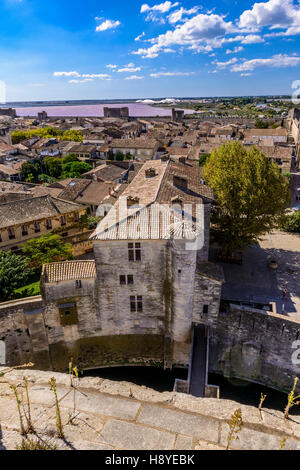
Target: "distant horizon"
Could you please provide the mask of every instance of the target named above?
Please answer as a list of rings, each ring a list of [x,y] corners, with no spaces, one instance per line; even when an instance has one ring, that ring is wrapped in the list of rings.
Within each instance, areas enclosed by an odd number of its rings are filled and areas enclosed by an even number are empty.
[[[219,95],[211,96],[173,96],[149,97],[125,98],[107,98],[101,99],[97,98],[93,99],[67,99],[69,98],[61,99],[30,100],[7,101],[6,103],[0,103],[0,107],[6,107],[17,104],[28,104],[32,105],[36,104],[38,105],[42,104],[63,103],[67,105],[67,103],[81,103],[86,102],[99,104],[104,103],[127,103],[135,102],[141,100],[151,100],[156,101],[168,99],[179,100],[192,100],[215,99],[225,99],[248,98],[273,98],[292,99],[291,94],[287,94],[253,95],[231,95],[217,96]]]

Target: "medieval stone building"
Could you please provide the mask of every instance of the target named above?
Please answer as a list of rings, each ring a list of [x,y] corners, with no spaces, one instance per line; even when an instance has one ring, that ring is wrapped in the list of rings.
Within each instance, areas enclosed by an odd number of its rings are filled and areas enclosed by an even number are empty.
[[[174,365],[188,365],[190,356],[192,326],[193,322],[212,324],[218,315],[222,277],[216,268],[208,262],[209,228],[212,193],[208,187],[200,183],[199,167],[188,163],[176,163],[169,161],[152,161],[145,164],[114,207],[101,222],[92,237],[94,248],[95,261],[78,261],[52,264],[44,266],[42,281],[44,308],[43,313],[48,337],[51,367],[61,370],[65,368],[70,356],[83,368],[99,367],[107,364],[159,363],[167,367]],[[191,208],[191,223],[188,225],[188,214],[183,214],[187,203]],[[196,221],[196,210],[199,205],[203,219]],[[194,246],[196,237],[200,246]]]

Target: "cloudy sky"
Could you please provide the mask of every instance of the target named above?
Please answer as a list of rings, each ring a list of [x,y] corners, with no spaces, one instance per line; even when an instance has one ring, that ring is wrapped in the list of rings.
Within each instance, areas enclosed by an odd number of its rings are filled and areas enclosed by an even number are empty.
[[[6,83],[8,100],[100,99],[121,98],[147,98],[185,96],[220,96],[292,93],[292,83],[300,78],[300,2],[295,0],[271,0],[263,2],[222,0],[216,1],[200,0],[201,4],[191,0],[175,1],[144,1],[59,0],[0,0],[0,79]]]

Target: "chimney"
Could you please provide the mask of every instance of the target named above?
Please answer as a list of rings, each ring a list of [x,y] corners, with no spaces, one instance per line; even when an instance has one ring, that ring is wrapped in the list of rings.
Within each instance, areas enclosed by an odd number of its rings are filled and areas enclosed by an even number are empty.
[[[138,197],[134,197],[130,196],[128,197],[127,198],[127,208],[130,208],[131,207],[139,204],[139,199]]]
[[[156,176],[156,172],[155,168],[149,168],[145,170],[145,177],[147,178],[151,178]]]

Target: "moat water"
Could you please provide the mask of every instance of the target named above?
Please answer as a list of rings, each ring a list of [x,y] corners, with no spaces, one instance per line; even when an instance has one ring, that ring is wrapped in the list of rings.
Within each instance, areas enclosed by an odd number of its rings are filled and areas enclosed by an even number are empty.
[[[144,386],[154,389],[160,392],[169,391],[173,391],[174,383],[176,378],[186,380],[187,378],[187,370],[183,369],[174,369],[171,371],[164,371],[158,368],[138,367],[118,367],[116,368],[109,368],[86,371],[84,375],[104,378],[115,381],[124,381],[131,382],[137,385]],[[287,394],[262,386],[257,384],[239,381],[233,379],[229,380],[219,375],[209,374],[209,383],[220,387],[220,398],[235,401],[238,403],[257,407],[260,401],[261,393],[268,396],[263,404],[265,408],[274,409],[283,411],[287,402]],[[293,408],[292,414],[300,415],[300,406]]]

